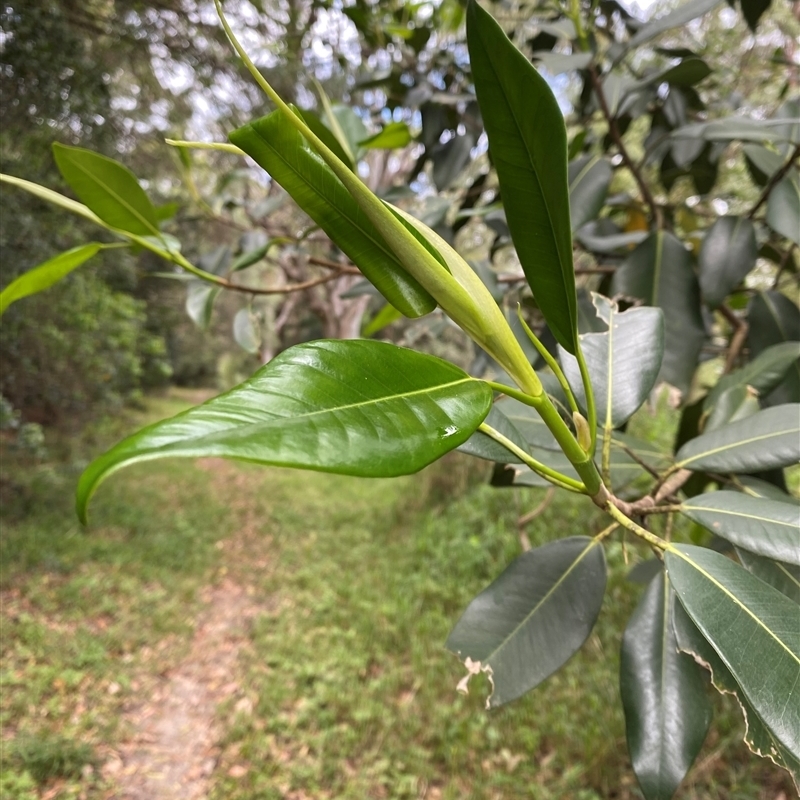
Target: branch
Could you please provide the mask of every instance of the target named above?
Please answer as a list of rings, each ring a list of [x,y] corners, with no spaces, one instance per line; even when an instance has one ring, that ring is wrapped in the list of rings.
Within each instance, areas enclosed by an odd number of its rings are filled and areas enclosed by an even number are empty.
[[[657,228],[663,228],[663,215],[643,177],[640,170],[633,161],[624,144],[614,117],[611,113],[596,70],[593,65],[589,70],[590,78],[604,117],[608,125],[610,134],[616,145],[625,164],[633,175],[645,202],[650,209]]]
[[[800,156],[800,145],[796,145],[792,154],[784,165],[771,176],[754,206],[747,215],[747,219],[753,219],[756,213],[766,201],[770,193],[777,183],[781,181],[791,168]]]
[[[723,374],[729,373],[733,368],[747,336],[749,329],[749,324],[743,319],[739,317],[723,302],[718,308],[719,311],[726,320],[734,329],[734,333],[727,354]]]

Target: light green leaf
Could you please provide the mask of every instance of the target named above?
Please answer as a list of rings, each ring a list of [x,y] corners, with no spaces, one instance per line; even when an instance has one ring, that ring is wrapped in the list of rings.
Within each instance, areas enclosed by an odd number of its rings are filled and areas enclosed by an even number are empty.
[[[668,13],[664,14],[642,26],[632,38],[628,44],[628,48],[635,48],[666,31],[676,27],[681,27],[692,20],[709,12],[721,4],[722,0],[689,0]]]
[[[601,608],[606,582],[606,567],[602,544],[585,537],[569,537],[528,551],[511,563],[499,578],[473,600],[447,639],[446,647],[464,660],[469,659],[490,675],[494,689],[486,705],[496,707],[519,697],[540,683],[564,664],[582,645],[590,634]]]
[[[257,263],[265,258],[271,248],[282,244],[289,243],[291,240],[285,237],[276,237],[268,240],[265,244],[247,251],[238,256],[230,266],[230,271],[235,272],[243,270]]]
[[[63,177],[81,201],[104,222],[116,229],[142,236],[159,236],[158,218],[154,207],[131,171],[121,164],[109,158],[85,149],[54,143],[53,150],[56,163]]]
[[[669,578],[685,610],[725,664],[748,701],[776,740],[796,757],[800,757],[800,653],[800,629],[797,606],[785,596],[721,554],[692,545],[675,545],[667,551],[665,557]]]
[[[187,286],[187,296],[185,304],[186,313],[200,329],[207,329],[210,323],[214,303],[220,291],[219,286],[200,280],[192,280]]]
[[[691,256],[682,243],[670,233],[658,231],[653,233],[628,256],[614,275],[611,291],[642,299],[645,303],[662,308],[664,312],[665,325],[663,362],[658,380],[666,381],[681,390],[684,395],[688,393],[700,351],[706,336],[701,313],[699,285],[692,264]]]
[[[788,770],[792,776],[796,785],[800,787],[800,761],[779,740],[759,715],[747,695],[727,664],[708,640],[706,633],[701,631],[681,604],[677,603],[674,609],[674,625],[678,646],[682,652],[689,655],[710,672],[712,684],[721,693],[734,695],[745,717],[745,728],[744,741],[753,753],[768,758],[778,766]],[[717,554],[711,554],[726,561],[733,567],[738,566]],[[759,655],[753,654],[757,661]]]
[[[680,448],[676,456],[678,467],[694,470],[733,472],[754,472],[789,466],[800,461],[800,404],[787,404],[763,410],[751,416],[690,440]]]
[[[750,496],[743,493],[728,491],[717,491],[697,496],[683,502],[681,507],[682,513],[694,521],[737,546],[759,555],[800,566],[800,508],[794,504]]]
[[[0,292],[0,316],[11,303],[49,288],[103,249],[104,245],[97,243],[89,243],[71,249],[52,258],[25,272],[13,281]]]
[[[386,303],[364,327],[361,334],[365,337],[370,337],[394,322],[402,318],[402,314],[390,304]]]
[[[720,305],[728,295],[755,266],[758,252],[753,223],[747,218],[731,216],[719,217],[705,235],[699,257],[699,280],[704,301],[712,309]]]
[[[620,689],[625,716],[628,747],[634,771],[647,800],[662,800],[672,797],[694,761],[702,745],[711,721],[712,711],[700,667],[688,656],[679,652],[673,625],[674,593],[662,569],[650,582],[626,628],[622,644],[620,668]]]
[[[359,145],[368,149],[395,149],[407,146],[412,140],[411,134],[407,124],[403,122],[392,122],[387,125],[379,132],[359,142]]]
[[[127,464],[169,456],[196,457],[212,456],[361,476],[386,477],[415,472],[464,442],[488,414],[493,394],[489,386],[443,360],[385,343],[365,340],[334,341],[322,340],[289,348],[259,370],[253,377],[233,390],[173,418],[150,426],[121,442],[91,464],[80,479],[77,501],[78,516],[85,521],[87,503],[101,480]]]
[[[800,181],[796,175],[789,174],[773,187],[768,197],[766,219],[767,223],[776,233],[787,238],[796,244],[800,244]]]
[[[594,293],[593,300],[599,316],[608,326],[607,332],[582,334],[580,339],[597,405],[598,424],[609,436],[613,429],[623,424],[645,401],[653,387],[659,373],[664,346],[664,315],[659,308],[632,308],[620,314],[616,302]],[[562,351],[561,356],[562,367],[580,403],[585,409],[586,399],[577,359]]]
[[[467,13],[467,37],[473,77],[504,204],[509,230],[528,282],[551,330],[560,344],[570,353],[575,354],[577,343],[577,306],[573,265],[567,170],[567,141],[563,115],[550,88],[523,54],[514,46],[494,19],[475,2],[470,2]]]
[[[572,231],[576,230],[597,217],[605,201],[613,174],[610,163],[605,159],[598,156],[584,156],[570,163],[568,171],[570,208]]]
[[[416,317],[429,312],[436,306],[435,301],[404,268],[389,245],[339,179],[296,130],[282,112],[276,111],[233,132],[229,138],[270,173],[298,204],[333,240],[337,245],[362,271],[390,303],[407,316]]]
[[[248,308],[241,308],[234,317],[233,326],[233,333],[235,341],[246,351],[252,354],[256,354],[260,351],[261,341],[254,326],[252,315]]]

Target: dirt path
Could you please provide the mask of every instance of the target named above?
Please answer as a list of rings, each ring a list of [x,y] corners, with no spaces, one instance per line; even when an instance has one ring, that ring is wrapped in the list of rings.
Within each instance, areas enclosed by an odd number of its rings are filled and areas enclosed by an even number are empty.
[[[198,800],[207,796],[213,771],[218,757],[217,743],[221,734],[215,723],[217,705],[238,693],[239,687],[233,678],[239,651],[246,641],[248,623],[261,609],[242,586],[229,579],[203,592],[204,608],[189,652],[184,659],[164,676],[155,690],[145,701],[130,708],[125,720],[135,731],[134,738],[120,747],[106,763],[104,773],[117,785],[110,797],[121,800]]]

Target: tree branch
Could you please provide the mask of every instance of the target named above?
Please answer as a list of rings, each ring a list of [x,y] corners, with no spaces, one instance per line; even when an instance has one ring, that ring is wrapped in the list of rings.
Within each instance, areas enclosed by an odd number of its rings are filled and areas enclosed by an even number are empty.
[[[794,164],[800,157],[800,145],[796,145],[793,152],[784,165],[771,176],[754,206],[747,215],[747,219],[753,219],[756,213],[767,200],[772,190],[783,178],[789,171]]]

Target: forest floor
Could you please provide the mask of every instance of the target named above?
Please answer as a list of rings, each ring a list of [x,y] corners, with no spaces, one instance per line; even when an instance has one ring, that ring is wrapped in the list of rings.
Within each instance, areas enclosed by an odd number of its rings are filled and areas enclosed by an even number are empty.
[[[10,451],[3,456],[0,568],[0,797],[12,800],[178,800],[301,800],[321,798],[425,798],[626,800],[640,797],[626,754],[617,676],[620,633],[641,589],[624,578],[638,554],[614,541],[608,548],[610,576],[603,614],[588,642],[563,670],[518,702],[489,714],[482,709],[489,687],[475,680],[467,697],[454,691],[465,670],[441,645],[464,607],[521,551],[516,517],[541,502],[542,490],[494,490],[484,484],[488,467],[455,454],[414,477],[377,481],[255,467],[217,460],[155,462],[122,471],[102,486],[93,502],[89,528],[83,529],[74,517],[71,498],[77,476],[87,461],[120,435],[199,400],[198,394],[174,392],[76,438],[52,440],[47,461],[32,462]],[[716,698],[717,723],[678,799],[785,800],[793,796],[789,781],[769,763],[750,758],[741,740],[744,726],[732,701]],[[526,530],[533,547],[569,532],[593,533],[602,522],[584,499],[558,496]]]

